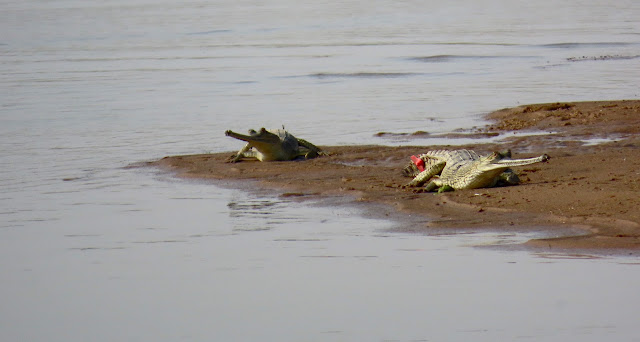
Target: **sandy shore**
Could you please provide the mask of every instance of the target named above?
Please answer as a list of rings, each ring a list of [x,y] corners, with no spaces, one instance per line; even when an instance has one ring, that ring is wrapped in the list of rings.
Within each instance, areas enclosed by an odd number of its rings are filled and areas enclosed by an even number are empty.
[[[165,157],[151,165],[172,168],[182,177],[205,178],[231,181],[256,180],[258,186],[275,189],[287,196],[350,196],[358,201],[385,204],[396,208],[398,213],[424,218],[423,223],[409,229],[460,228],[483,228],[517,230],[526,227],[564,235],[579,228],[581,234],[528,241],[527,246],[545,248],[596,249],[603,251],[627,250],[634,255],[640,248],[640,100],[528,105],[496,111],[487,116],[494,124],[467,132],[456,132],[455,136],[485,137],[500,134],[503,139],[493,143],[479,137],[477,144],[453,147],[447,146],[322,146],[332,155],[307,161],[262,163],[254,161],[244,161],[234,164],[224,163],[230,153]],[[523,184],[507,187],[456,191],[444,194],[423,193],[401,187],[410,180],[402,176],[400,170],[410,160],[408,156],[439,148],[464,148],[485,152],[510,148],[515,159],[548,153],[552,159],[546,163],[516,168]],[[549,132],[549,134],[524,136],[511,131]]]

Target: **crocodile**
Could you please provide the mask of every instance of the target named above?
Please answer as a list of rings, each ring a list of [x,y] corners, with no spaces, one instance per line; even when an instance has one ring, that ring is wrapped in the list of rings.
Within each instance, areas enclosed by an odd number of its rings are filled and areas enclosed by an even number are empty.
[[[421,154],[419,157],[411,156],[411,160],[402,171],[402,174],[406,177],[414,178],[419,174],[426,169],[433,167],[432,171],[437,175],[440,174],[445,165],[438,159],[430,157],[426,154]],[[501,186],[516,185],[520,183],[520,179],[512,169],[508,168],[499,175],[495,186]],[[505,151],[499,152],[503,157],[511,158],[511,153],[510,149]],[[423,185],[425,182],[420,182],[419,186]],[[415,186],[412,183],[411,186]],[[474,153],[473,151],[469,151]]]
[[[430,181],[424,188],[428,191],[436,191],[440,192],[463,189],[471,189],[489,187],[500,185],[514,185],[520,183],[517,175],[510,167],[527,165],[540,162],[545,162],[551,158],[545,154],[538,157],[521,159],[511,159],[511,151],[497,152],[484,156],[470,150],[436,150],[422,154],[418,157],[412,156],[414,167],[410,165],[403,170],[404,175],[416,177],[406,186],[413,187],[419,187]]]
[[[327,154],[311,143],[303,139],[297,138],[285,130],[283,125],[283,129],[268,130],[262,127],[259,132],[250,128],[249,135],[239,134],[228,129],[224,135],[248,142],[247,144],[235,154],[229,157],[228,162],[237,162],[244,158],[254,158],[260,161],[287,161],[296,159],[302,157],[308,159]]]

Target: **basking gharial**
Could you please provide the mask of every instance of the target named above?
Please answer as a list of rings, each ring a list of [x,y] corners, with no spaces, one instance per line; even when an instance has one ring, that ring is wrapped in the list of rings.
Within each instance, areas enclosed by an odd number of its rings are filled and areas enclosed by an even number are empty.
[[[224,135],[248,142],[243,148],[229,158],[227,162],[237,162],[244,158],[255,158],[260,161],[287,161],[302,157],[309,159],[326,154],[316,146],[305,140],[297,138],[283,129],[268,130],[262,127],[258,133],[254,129],[249,130],[249,135],[244,135],[227,130]]]
[[[471,150],[436,150],[422,154],[418,157],[412,156],[413,163],[406,167],[402,172],[406,175],[415,177],[407,186],[421,186],[429,181],[425,188],[428,191],[435,191],[442,192],[457,189],[471,189],[495,186],[500,183],[507,185],[514,185],[519,183],[519,178],[509,167],[528,165],[549,160],[549,156],[545,154],[539,157],[520,159],[511,159],[511,151],[495,152],[489,155],[482,156]]]

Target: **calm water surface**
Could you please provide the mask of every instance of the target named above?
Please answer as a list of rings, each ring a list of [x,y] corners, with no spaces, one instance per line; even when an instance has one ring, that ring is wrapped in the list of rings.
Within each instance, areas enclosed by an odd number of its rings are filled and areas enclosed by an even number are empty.
[[[371,217],[359,207],[283,199],[272,193],[225,189],[206,182],[186,182],[155,170],[126,166],[175,154],[231,151],[241,146],[223,135],[224,130],[284,126],[316,144],[405,144],[375,136],[379,131],[442,133],[483,124],[480,115],[495,109],[524,103],[638,98],[640,94],[640,3],[633,1],[536,1],[465,1],[449,4],[433,1],[356,1],[327,3],[315,1],[43,1],[1,1],[0,12],[0,290],[0,340],[13,341],[493,341],[513,340],[564,341],[640,340],[638,327],[640,271],[636,258],[560,254],[474,247],[527,241],[536,233],[467,232],[463,234],[395,234],[395,223]],[[426,139],[410,142],[427,145],[436,141]]]

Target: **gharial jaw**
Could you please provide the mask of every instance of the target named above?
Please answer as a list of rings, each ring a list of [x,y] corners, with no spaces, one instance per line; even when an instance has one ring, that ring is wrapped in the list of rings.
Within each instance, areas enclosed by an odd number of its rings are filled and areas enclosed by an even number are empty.
[[[252,143],[261,144],[273,144],[280,143],[280,137],[273,133],[268,131],[264,128],[260,128],[262,129],[258,133],[254,130],[249,130],[249,135],[245,135],[238,133],[234,132],[230,130],[225,131],[225,135],[234,138],[248,142]]]
[[[480,165],[478,165],[478,169],[484,171],[488,171],[501,169],[505,169],[517,166],[523,166],[541,162],[547,162],[550,158],[546,153],[538,157],[527,158],[519,159],[511,159],[503,154],[504,153],[494,152],[494,153],[486,157]]]

